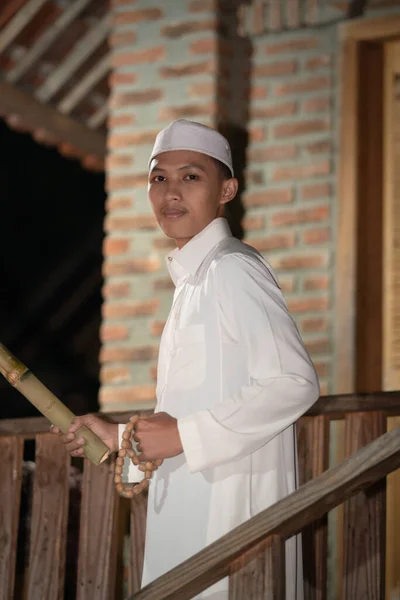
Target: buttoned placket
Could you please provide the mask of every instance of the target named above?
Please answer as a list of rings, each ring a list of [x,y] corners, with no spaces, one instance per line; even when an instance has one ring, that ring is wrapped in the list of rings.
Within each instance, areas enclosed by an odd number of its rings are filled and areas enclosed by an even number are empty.
[[[188,274],[179,280],[175,293],[175,297],[171,309],[169,317],[168,329],[166,332],[170,339],[166,342],[168,345],[168,351],[164,373],[164,380],[162,389],[160,395],[159,404],[161,408],[167,387],[170,367],[172,359],[172,355],[175,348],[175,331],[176,331],[184,297],[184,292],[186,287],[186,283],[190,275]]]

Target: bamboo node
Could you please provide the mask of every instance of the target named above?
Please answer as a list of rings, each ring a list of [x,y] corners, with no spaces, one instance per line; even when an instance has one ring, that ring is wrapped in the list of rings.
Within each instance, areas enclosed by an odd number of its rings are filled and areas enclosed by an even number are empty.
[[[16,370],[14,370],[5,374],[5,377],[9,383],[13,386],[17,385],[19,382],[21,377],[20,373]]]

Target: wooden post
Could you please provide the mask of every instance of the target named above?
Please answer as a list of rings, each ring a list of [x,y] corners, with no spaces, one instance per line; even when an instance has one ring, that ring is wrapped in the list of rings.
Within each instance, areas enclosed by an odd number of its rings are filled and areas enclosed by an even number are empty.
[[[147,514],[147,505],[148,497],[147,493],[143,493],[138,496],[132,498],[131,503],[130,530],[130,566],[129,570],[130,586],[130,593],[133,594],[141,589],[141,584],[144,560],[144,554]]]
[[[229,600],[285,600],[285,542],[281,536],[273,535],[266,539],[264,544],[253,550],[241,556],[231,565],[231,573],[229,579]]]
[[[55,600],[64,600],[64,583],[69,492],[69,472],[70,458],[57,436],[49,433],[37,436],[36,440],[35,473],[34,477],[32,518],[31,523],[29,564],[27,588],[27,600],[34,600],[41,598],[51,598]]]
[[[329,418],[322,416],[316,417],[302,417],[297,424],[298,451],[299,463],[299,484],[302,485],[324,472],[329,466]],[[327,592],[326,586],[327,582],[327,514],[302,531],[303,562],[304,594],[305,600],[325,600]]]
[[[20,437],[10,437],[0,438],[0,453],[1,457],[0,466],[1,495],[0,512],[0,525],[1,529],[0,536],[0,600],[12,600],[14,596],[15,564],[17,543],[22,473],[23,441]]]
[[[85,459],[82,496],[78,570],[77,600],[113,600],[115,596],[116,561],[117,557],[116,547],[116,527],[119,498],[116,493],[113,478],[115,459],[112,457],[97,467]]]
[[[349,499],[344,505],[343,575],[343,593],[341,597],[353,600],[361,600],[367,598],[371,600],[382,600],[385,596],[385,556],[386,538],[385,534],[386,508],[386,480],[383,479]],[[380,411],[368,413],[354,413],[345,417],[345,442],[346,456],[349,456],[381,435],[386,432],[386,419],[384,413]]]

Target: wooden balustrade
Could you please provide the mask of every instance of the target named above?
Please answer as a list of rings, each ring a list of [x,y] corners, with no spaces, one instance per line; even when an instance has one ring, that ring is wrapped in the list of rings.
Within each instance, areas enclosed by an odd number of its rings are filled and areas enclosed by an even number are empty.
[[[140,591],[146,521],[146,496],[129,501],[121,499],[115,494],[112,478],[113,457],[99,467],[74,459],[73,464],[84,465],[80,506],[78,569],[76,576],[76,589],[69,597],[84,600],[122,598],[122,552],[124,536],[130,531],[129,560],[127,565],[125,593],[139,599],[188,598],[226,575],[230,576],[230,597],[234,600],[245,598],[284,598],[284,540],[295,532],[302,530],[304,563],[305,600],[326,600],[327,564],[327,512],[344,501],[343,571],[342,598],[354,600],[365,597],[366,584],[370,600],[379,600],[383,597],[385,549],[385,475],[399,466],[400,429],[385,434],[387,417],[400,415],[400,392],[322,397],[297,424],[300,485],[299,490],[241,526],[180,567]],[[56,438],[48,433],[49,425],[46,419],[40,418],[0,420],[1,486],[0,519],[0,600],[46,597],[61,597],[66,583],[71,586],[65,565],[67,543],[71,542],[67,526],[70,517],[69,458]],[[25,443],[31,444],[35,440],[36,462],[31,503],[29,564],[15,579],[21,494],[22,460]],[[344,420],[347,461],[329,470],[329,431],[332,420]],[[112,422],[125,422],[132,413],[105,414]]]
[[[281,542],[270,543],[272,557],[268,561],[273,561],[275,556],[281,571],[283,558],[281,546],[282,540],[289,538],[335,507],[358,491],[366,489],[400,466],[400,427],[383,435],[358,451],[339,465],[328,470],[318,477],[308,482],[291,494],[238,527],[171,571],[149,585],[133,596],[131,600],[172,600],[176,598],[188,600],[220,579],[229,575],[238,558],[250,557],[254,565],[255,553],[266,553],[265,544],[271,536]],[[259,599],[282,600],[281,589],[277,586],[275,596],[262,595]],[[240,586],[237,575],[235,575],[235,585]],[[350,600],[355,596],[345,596]],[[247,576],[243,571],[242,578]]]

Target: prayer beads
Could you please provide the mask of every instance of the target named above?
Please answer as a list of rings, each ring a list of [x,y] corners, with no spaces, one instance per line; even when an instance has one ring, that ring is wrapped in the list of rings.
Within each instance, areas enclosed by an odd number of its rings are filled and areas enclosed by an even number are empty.
[[[125,427],[122,437],[121,449],[119,449],[114,472],[114,481],[117,491],[122,497],[129,498],[138,495],[149,487],[149,482],[154,471],[162,464],[163,460],[159,459],[152,461],[140,462],[137,454],[132,446],[132,438],[136,425],[139,420],[139,415],[134,415],[129,420]],[[124,462],[126,455],[130,458],[132,462],[140,471],[145,473],[145,478],[133,487],[125,488],[122,482],[122,474]]]

